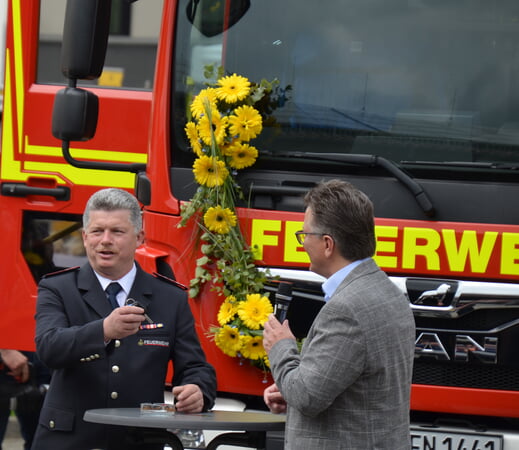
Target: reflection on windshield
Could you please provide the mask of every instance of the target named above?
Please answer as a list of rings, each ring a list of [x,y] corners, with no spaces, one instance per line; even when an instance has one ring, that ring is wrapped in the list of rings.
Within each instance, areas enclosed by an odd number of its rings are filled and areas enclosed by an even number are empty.
[[[270,151],[348,152],[380,155],[395,161],[426,161],[507,162],[519,160],[519,3],[509,0],[484,1],[480,0],[334,0],[314,2],[264,0],[252,2],[246,14],[227,31],[210,37],[204,36],[184,18],[188,42],[179,42],[186,50],[177,53],[177,68],[186,67],[185,79],[191,79],[198,88],[204,83],[204,64],[223,65],[227,73],[239,73],[255,81],[279,79],[281,87],[291,86],[289,101],[274,113],[280,128],[265,131],[257,145]],[[182,91],[186,84],[179,79],[177,84]]]

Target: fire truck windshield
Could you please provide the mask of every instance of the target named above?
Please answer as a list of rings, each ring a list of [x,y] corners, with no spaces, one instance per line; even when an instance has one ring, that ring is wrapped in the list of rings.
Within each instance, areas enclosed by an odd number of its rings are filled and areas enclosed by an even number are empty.
[[[325,2],[275,1],[230,2],[231,11],[219,15],[200,0],[195,12],[188,0],[181,0],[179,6],[175,55],[174,108],[175,123],[173,127],[175,148],[183,148],[185,155],[175,155],[175,164],[185,162],[188,151],[181,118],[186,116],[185,99],[205,85],[205,65],[222,66],[226,74],[238,73],[257,83],[262,79],[279,80],[279,103],[273,113],[276,120],[275,126],[266,128],[255,144],[263,156],[283,152],[337,152],[377,155],[396,162],[436,162],[495,163],[514,163],[519,161],[519,84],[516,80],[519,69],[519,6],[512,0],[485,1],[379,0],[329,0]],[[486,164],[470,168],[489,169]]]

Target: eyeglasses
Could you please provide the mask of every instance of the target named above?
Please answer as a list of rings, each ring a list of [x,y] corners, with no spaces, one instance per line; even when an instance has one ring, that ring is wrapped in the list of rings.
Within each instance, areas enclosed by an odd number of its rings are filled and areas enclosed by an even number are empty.
[[[295,235],[297,240],[300,245],[303,245],[306,239],[306,236],[311,235],[317,235],[321,236],[330,235],[327,233],[307,232],[301,230],[296,232],[295,231]]]

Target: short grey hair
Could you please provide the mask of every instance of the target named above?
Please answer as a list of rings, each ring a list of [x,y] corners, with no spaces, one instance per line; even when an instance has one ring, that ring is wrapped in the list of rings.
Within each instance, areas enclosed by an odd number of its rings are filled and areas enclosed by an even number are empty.
[[[121,189],[113,188],[106,188],[98,191],[91,196],[86,205],[83,217],[83,227],[86,228],[89,223],[91,211],[104,211],[127,210],[130,212],[130,220],[135,229],[136,233],[142,231],[143,226],[141,208],[139,203],[133,195]]]

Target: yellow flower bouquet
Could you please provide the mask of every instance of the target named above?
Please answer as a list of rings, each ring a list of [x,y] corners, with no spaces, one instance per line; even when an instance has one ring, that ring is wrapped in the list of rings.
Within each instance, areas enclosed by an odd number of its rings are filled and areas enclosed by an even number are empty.
[[[260,134],[269,111],[261,111],[256,105],[274,105],[277,82],[262,81],[259,85],[252,83],[246,78],[236,74],[225,76],[220,75],[218,79],[196,95],[190,105],[191,118],[184,128],[192,150],[196,156],[193,166],[194,177],[198,187],[190,202],[182,205],[180,226],[185,226],[188,220],[195,220],[202,256],[197,259],[194,278],[190,282],[190,296],[194,298],[198,296],[204,284],[208,282],[223,300],[217,317],[219,326],[212,327],[210,332],[219,348],[227,355],[249,360],[252,364],[266,370],[268,363],[262,341],[263,325],[274,308],[267,294],[262,293],[269,271],[260,271],[255,264],[254,250],[246,242],[236,217],[236,202],[244,199],[244,195],[236,180],[237,172],[253,165],[258,157],[258,150],[249,142]]]

